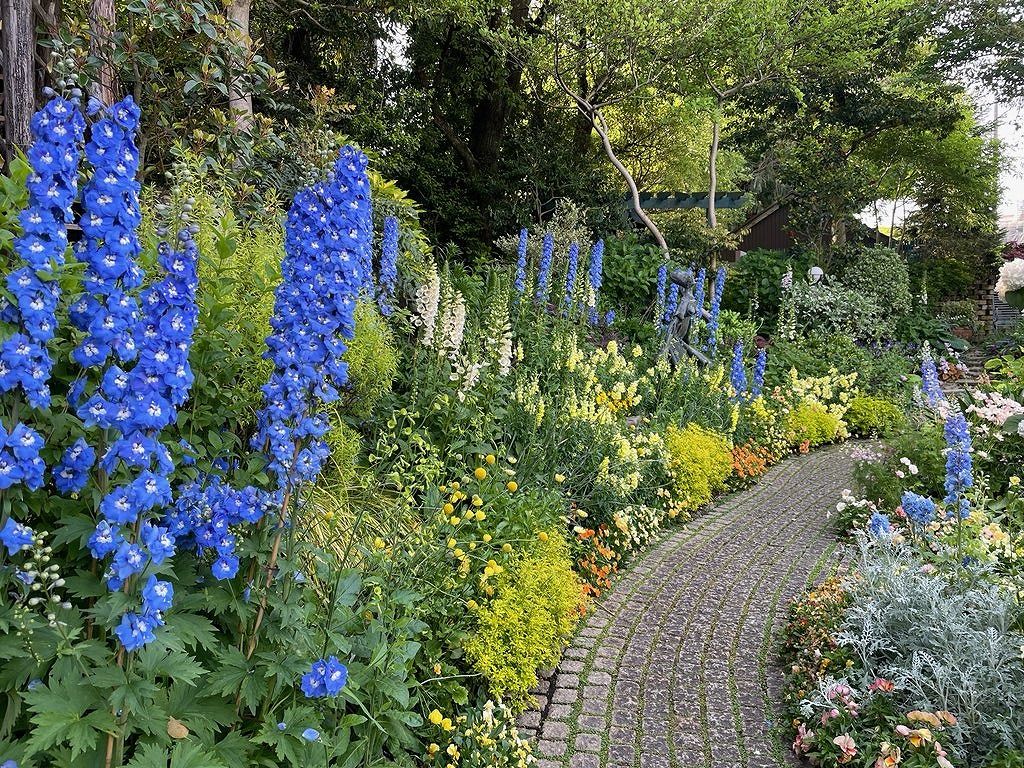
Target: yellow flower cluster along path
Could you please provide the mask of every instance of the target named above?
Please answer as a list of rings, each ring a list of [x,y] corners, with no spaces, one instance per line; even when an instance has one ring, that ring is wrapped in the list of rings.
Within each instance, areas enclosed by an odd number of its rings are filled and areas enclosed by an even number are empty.
[[[533,737],[539,768],[772,768],[794,763],[774,732],[773,700],[777,702],[783,674],[773,666],[777,637],[788,602],[806,586],[839,566],[840,549],[826,516],[852,478],[851,445],[841,445],[790,459],[771,469],[754,487],[721,500],[710,512],[673,531],[636,560],[611,591],[598,602],[567,649],[559,666],[540,686],[541,710],[524,713],[519,725]]]

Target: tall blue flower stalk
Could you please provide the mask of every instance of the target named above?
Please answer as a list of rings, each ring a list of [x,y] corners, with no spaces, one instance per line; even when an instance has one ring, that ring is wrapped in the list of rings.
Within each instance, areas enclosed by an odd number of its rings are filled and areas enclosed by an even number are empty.
[[[954,412],[947,418],[944,427],[944,435],[947,446],[946,455],[945,503],[947,507],[946,513],[948,517],[967,518],[970,513],[970,503],[966,494],[973,486],[972,455],[972,442],[966,418],[960,412]]]
[[[397,283],[397,265],[399,241],[399,228],[397,218],[390,216],[385,219],[384,224],[380,264],[378,303],[381,312],[386,318],[393,313],[393,304]]]
[[[588,275],[590,290],[588,306],[588,323],[592,326],[597,325],[599,320],[597,310],[598,299],[603,280],[603,262],[604,244],[603,240],[598,240],[591,248]]]
[[[554,247],[554,239],[553,234],[549,232],[543,238],[541,257],[538,265],[537,286],[535,295],[537,302],[543,305],[547,303],[550,290],[550,285]]]
[[[266,450],[279,487],[287,491],[316,478],[330,451],[323,437],[330,426],[320,406],[336,400],[347,381],[347,366],[342,357],[354,332],[354,307],[363,282],[361,254],[371,246],[372,231],[370,195],[366,155],[347,145],[341,152],[329,179],[297,193],[287,216],[282,281],[276,292],[267,354],[276,367],[263,389],[265,400],[253,446]]]
[[[730,375],[730,382],[737,396],[741,396],[747,393],[747,379],[744,364],[744,347],[742,341],[737,341],[734,346]]]
[[[77,193],[77,175],[80,156],[78,145],[84,131],[84,119],[76,103],[55,96],[31,118],[31,128],[34,141],[28,152],[30,170],[27,181],[28,205],[18,214],[23,233],[14,240],[14,253],[23,264],[8,274],[5,284],[15,302],[0,298],[0,319],[15,325],[15,331],[0,346],[0,392],[22,391],[28,404],[35,408],[49,407],[51,397],[48,384],[53,365],[47,346],[57,330],[56,310],[61,294],[53,268],[63,265],[68,242],[66,225],[72,218],[72,206]],[[0,490],[21,484],[32,490],[42,487],[46,466],[40,454],[45,440],[36,430],[21,422],[13,425],[9,433],[0,426]],[[32,539],[32,530],[8,518],[4,529],[17,530]]]
[[[941,387],[935,362],[929,351],[925,350],[922,357],[921,369],[922,391],[929,407],[936,408],[948,401]]]
[[[0,393],[21,389],[29,406],[45,409],[50,403],[49,380],[53,363],[46,346],[54,336],[57,327],[56,312],[61,293],[53,269],[63,265],[68,243],[67,223],[72,220],[72,206],[77,194],[77,178],[80,155],[79,145],[84,132],[84,118],[75,102],[55,96],[30,119],[33,142],[27,154],[31,170],[27,179],[28,205],[18,214],[23,233],[14,240],[15,255],[24,264],[7,275],[6,286],[14,300],[13,305],[5,298],[0,298],[0,319],[15,325],[17,330],[0,345]],[[12,459],[26,474],[14,482],[24,481],[32,488],[40,479],[37,453],[25,449],[12,456],[9,444],[0,456],[0,461]]]
[[[668,266],[667,262],[663,262],[659,268],[657,275],[655,313],[654,318],[655,326],[663,322],[667,300],[667,292]]]
[[[76,362],[85,369],[103,366],[112,354],[121,363],[136,359],[135,328],[139,315],[138,301],[131,292],[142,284],[143,273],[136,261],[141,249],[137,233],[141,218],[137,174],[140,157],[134,139],[141,113],[130,96],[106,110],[105,115],[93,124],[85,155],[93,167],[93,174],[83,191],[81,226],[83,235],[75,257],[84,264],[83,285],[85,291],[70,307],[70,320],[85,336],[72,353]]]
[[[708,321],[708,337],[706,343],[706,348],[714,358],[717,346],[717,335],[719,327],[719,317],[721,304],[721,300],[724,289],[726,274],[724,267],[720,267],[717,272],[712,294],[710,312],[710,317]]]
[[[108,476],[123,478],[100,502],[101,519],[87,545],[98,561],[113,556],[105,575],[109,589],[120,590],[139,581],[150,566],[158,566],[176,553],[175,536],[162,523],[164,509],[173,502],[169,479],[174,467],[169,451],[160,440],[161,432],[176,421],[178,408],[186,401],[194,378],[188,358],[198,313],[196,302],[198,251],[188,229],[179,232],[177,251],[164,242],[159,247],[159,263],[165,276],[142,292],[140,318],[135,330],[136,362],[129,372],[113,364],[104,373],[99,391],[79,408],[84,423],[101,427],[116,436],[99,462]],[[134,651],[155,639],[154,630],[163,624],[162,612],[171,606],[172,586],[151,576],[141,591],[141,610],[126,613],[115,631],[125,650]]]
[[[751,392],[752,396],[756,398],[761,395],[764,386],[767,358],[767,350],[763,348],[758,350],[755,362]]]
[[[664,311],[660,321],[663,328],[668,325],[678,306],[680,286],[674,283],[669,288],[665,302]]]
[[[700,312],[703,310],[705,301],[707,274],[706,276],[706,268],[702,267],[696,272],[695,285],[695,305],[697,309],[697,313],[694,319],[699,323],[701,319]]]
[[[573,308],[579,257],[579,245],[574,242],[570,244],[568,253],[567,262],[565,286],[565,292],[563,300],[563,312],[567,315],[571,313]]]
[[[515,290],[520,297],[525,291],[527,276],[527,259],[528,231],[525,227],[520,230],[519,241],[517,251],[517,258],[516,273],[514,283]]]

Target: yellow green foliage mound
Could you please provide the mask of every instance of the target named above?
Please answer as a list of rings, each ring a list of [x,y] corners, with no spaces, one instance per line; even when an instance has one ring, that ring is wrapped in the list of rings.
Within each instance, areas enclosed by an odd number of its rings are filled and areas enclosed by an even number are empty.
[[[367,417],[381,398],[391,392],[398,366],[398,355],[392,332],[374,304],[369,302],[360,302],[355,309],[355,333],[353,338],[346,341],[347,349],[342,358],[348,365],[348,388],[346,394],[345,407],[348,412],[359,417]]]
[[[673,478],[675,501],[679,509],[694,510],[710,502],[714,494],[724,489],[727,480],[732,472],[732,452],[730,444],[723,435],[691,422],[683,428],[669,426],[665,438],[665,447],[668,458],[668,468]]]
[[[812,447],[837,440],[842,424],[839,418],[827,410],[825,406],[815,400],[805,400],[788,415],[786,420],[787,438],[792,447],[805,451]]]
[[[863,436],[888,436],[896,433],[906,426],[906,420],[900,408],[890,401],[882,398],[863,395],[859,395],[852,400],[843,418],[852,433]]]
[[[574,630],[586,607],[586,602],[580,582],[573,569],[568,545],[560,535],[551,533],[528,554],[505,569],[498,582],[494,599],[479,609],[477,630],[465,643],[465,651],[474,668],[488,680],[490,692],[518,710],[530,704],[528,693],[537,683],[536,670],[552,667],[558,662],[563,646]]]

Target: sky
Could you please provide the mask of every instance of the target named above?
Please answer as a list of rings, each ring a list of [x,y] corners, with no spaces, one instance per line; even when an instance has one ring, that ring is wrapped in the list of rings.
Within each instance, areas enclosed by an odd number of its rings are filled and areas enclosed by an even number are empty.
[[[1004,171],[1001,181],[1004,188],[1001,211],[1016,211],[1024,201],[1024,107],[1019,105],[1012,108],[1000,107],[1000,124],[997,130],[997,135],[1004,143],[1004,149],[1010,162],[1010,167]]]

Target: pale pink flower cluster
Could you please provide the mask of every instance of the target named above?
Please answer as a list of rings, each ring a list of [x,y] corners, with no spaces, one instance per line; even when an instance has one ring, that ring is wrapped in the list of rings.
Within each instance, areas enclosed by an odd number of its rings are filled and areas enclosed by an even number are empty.
[[[1000,428],[1009,418],[1019,415],[1024,415],[1024,406],[1015,400],[993,391],[989,392],[983,392],[976,389],[972,394],[974,403],[967,409],[969,413],[976,414],[980,419]]]

